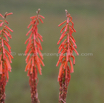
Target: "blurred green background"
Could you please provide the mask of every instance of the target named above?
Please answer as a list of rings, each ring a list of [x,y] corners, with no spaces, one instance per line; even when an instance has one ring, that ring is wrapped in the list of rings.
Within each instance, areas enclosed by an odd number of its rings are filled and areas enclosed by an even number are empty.
[[[74,67],[74,72],[71,76],[71,80],[68,88],[67,103],[104,103],[104,64],[103,66],[104,49],[103,45],[104,41],[104,0],[0,0],[0,13],[3,14],[6,12],[13,12],[13,15],[6,17],[9,22],[9,27],[15,31],[12,33],[12,38],[9,43],[10,43],[12,50],[14,58],[12,61],[12,71],[9,75],[9,82],[7,83],[6,90],[6,103],[31,103],[30,92],[30,88],[28,82],[27,72],[24,72],[26,64],[25,62],[25,58],[26,58],[23,54],[26,48],[25,41],[28,37],[25,35],[28,31],[27,27],[30,21],[30,16],[32,16],[36,15],[36,11],[39,7],[41,9],[40,14],[44,16],[45,16],[44,23],[39,25],[39,32],[43,37],[44,42],[42,42],[42,44],[43,48],[42,53],[46,53],[46,55],[44,55],[44,59],[45,67],[42,67],[42,76],[39,75],[39,82],[38,86],[39,98],[41,103],[58,103],[59,85],[57,81],[57,79],[59,67],[55,67],[58,60],[58,56],[54,55],[50,55],[48,54],[56,53],[58,52],[58,48],[57,41],[59,40],[61,27],[58,27],[58,23],[59,24],[66,19],[65,14],[65,10],[66,8],[73,18],[74,26],[77,32],[72,34],[76,40],[77,48],[78,46],[77,51],[79,52],[79,56],[76,56],[76,64]]]

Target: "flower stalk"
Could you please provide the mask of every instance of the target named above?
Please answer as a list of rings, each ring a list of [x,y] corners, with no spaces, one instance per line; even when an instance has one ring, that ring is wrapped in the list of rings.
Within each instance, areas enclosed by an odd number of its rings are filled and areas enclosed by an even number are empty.
[[[9,76],[8,72],[11,72],[11,67],[10,63],[12,63],[11,59],[13,59],[13,56],[11,54],[11,48],[9,44],[8,45],[9,40],[8,37],[11,39],[12,38],[10,32],[10,31],[13,32],[13,30],[12,30],[6,25],[9,24],[7,20],[6,22],[6,18],[9,14],[10,15],[14,13],[8,13],[6,12],[4,16],[1,14],[0,15],[1,16],[3,20],[0,20],[0,27],[2,27],[2,29],[0,31],[0,103],[5,103],[5,95],[6,97],[5,92],[5,88],[7,81],[8,83]]]
[[[65,21],[58,25],[59,26],[63,25],[64,24],[66,25],[61,29],[60,33],[62,34],[57,44],[60,44],[60,43],[63,39],[64,37],[65,39],[61,44],[59,47],[58,50],[59,48],[58,53],[60,54],[59,59],[56,65],[56,66],[60,65],[58,64],[61,63],[59,71],[58,80],[60,86],[59,93],[59,103],[66,103],[66,99],[67,93],[68,85],[70,81],[71,77],[70,73],[73,73],[74,72],[73,68],[73,64],[75,64],[75,58],[73,54],[73,50],[77,55],[79,55],[76,49],[77,47],[75,42],[76,42],[73,36],[72,35],[73,32],[77,32],[76,31],[74,28],[74,23],[72,22],[72,18],[68,12],[69,11],[65,10],[66,14],[66,18],[67,18]],[[73,58],[73,62],[72,60]]]
[[[25,71],[28,71],[28,74],[27,74],[29,77],[29,83],[31,90],[31,97],[32,103],[40,103],[38,97],[37,87],[38,81],[38,75],[37,77],[38,73],[37,75],[38,71],[41,76],[42,74],[41,69],[41,65],[44,66],[44,64],[42,60],[43,60],[43,56],[40,50],[42,50],[41,41],[43,41],[42,37],[38,32],[38,27],[37,27],[39,24],[39,22],[43,23],[43,20],[41,20],[45,18],[41,15],[39,15],[40,10],[39,8],[37,12],[36,10],[37,15],[35,16],[30,17],[31,21],[27,28],[30,28],[28,27],[32,26],[31,28],[26,35],[26,36],[30,34],[29,38],[26,40],[25,44],[27,44],[26,51],[25,50],[25,55],[27,55],[26,60],[27,65],[26,66]]]

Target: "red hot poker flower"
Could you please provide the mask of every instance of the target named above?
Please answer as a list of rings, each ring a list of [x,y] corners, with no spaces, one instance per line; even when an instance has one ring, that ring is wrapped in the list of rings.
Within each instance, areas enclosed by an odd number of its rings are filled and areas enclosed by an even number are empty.
[[[72,18],[68,12],[69,11],[65,10],[66,12],[66,14],[67,20],[66,20],[57,26],[60,26],[64,24],[66,25],[61,29],[60,33],[61,32],[62,34],[57,44],[59,44],[62,40],[62,39],[66,37],[66,38],[61,44],[59,47],[59,49],[58,53],[60,54],[59,59],[56,65],[56,66],[60,65],[58,64],[61,63],[59,71],[58,79],[60,86],[59,101],[59,103],[66,103],[66,98],[68,85],[70,81],[71,76],[70,73],[74,72],[73,68],[73,64],[75,64],[75,58],[73,54],[73,50],[77,55],[79,55],[76,49],[77,48],[74,37],[72,35],[73,32],[77,32],[76,31],[74,28],[74,23],[72,22]],[[73,58],[73,62],[72,60]],[[69,65],[70,63],[70,67]]]
[[[10,60],[14,58],[13,57],[11,54],[11,48],[9,44],[8,45],[9,40],[8,37],[11,38],[10,30],[12,32],[14,31],[12,30],[7,26],[8,22],[7,23],[6,18],[9,14],[10,15],[14,13],[8,13],[6,12],[4,16],[1,14],[0,15],[3,19],[4,20],[0,20],[0,27],[2,27],[2,29],[0,31],[0,103],[5,103],[5,90],[6,82],[7,82],[9,78],[8,71],[11,72],[11,67],[10,63],[13,62]]]
[[[42,74],[41,69],[41,65],[44,66],[44,64],[42,60],[43,58],[43,56],[40,50],[42,50],[41,42],[42,40],[43,42],[42,37],[38,32],[38,27],[36,27],[40,24],[38,23],[41,22],[43,23],[42,18],[44,19],[45,18],[41,15],[39,15],[40,9],[38,9],[37,13],[36,11],[37,15],[35,16],[30,17],[31,21],[29,25],[28,24],[28,29],[31,25],[32,26],[31,28],[26,35],[26,36],[30,34],[30,37],[26,40],[25,44],[27,44],[28,41],[28,44],[26,48],[25,55],[27,55],[26,61],[27,65],[26,66],[25,71],[28,71],[29,81],[30,86],[31,90],[31,95],[32,103],[37,103],[39,102],[38,98],[37,87],[37,83],[38,79],[37,74],[38,71],[41,76]]]

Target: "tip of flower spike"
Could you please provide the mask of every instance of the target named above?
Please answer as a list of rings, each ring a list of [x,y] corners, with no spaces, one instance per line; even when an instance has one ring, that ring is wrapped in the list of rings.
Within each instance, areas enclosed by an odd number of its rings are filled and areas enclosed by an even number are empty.
[[[40,11],[40,7],[37,12],[36,10],[36,12],[38,15]]]
[[[65,9],[65,12],[67,12],[67,9]]]
[[[70,15],[66,9],[65,8],[66,16],[66,17],[70,16]]]
[[[40,11],[40,8],[37,10]]]
[[[67,17],[68,12],[65,8],[66,15]]]

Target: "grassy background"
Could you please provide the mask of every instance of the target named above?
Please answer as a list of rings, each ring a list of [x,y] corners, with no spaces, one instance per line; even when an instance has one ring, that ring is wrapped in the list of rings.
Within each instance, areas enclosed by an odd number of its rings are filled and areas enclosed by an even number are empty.
[[[73,21],[75,25],[75,28],[77,32],[73,34],[73,35],[76,40],[76,41],[78,48],[79,56],[76,56],[76,64],[74,67],[74,71],[75,71],[71,76],[71,80],[69,84],[67,99],[67,103],[104,103],[104,72],[103,67],[104,69],[103,60],[104,54],[104,49],[103,45],[104,41],[104,0],[47,0],[0,0],[0,13],[3,14],[6,12],[13,12],[14,14],[10,16],[6,19],[10,22],[9,27],[13,29],[15,31],[12,33],[12,38],[10,41],[10,45],[11,45],[14,58],[12,61],[12,71],[9,75],[9,82],[7,83],[6,90],[6,103],[31,103],[30,94],[30,88],[28,84],[28,81],[27,72],[24,72],[26,63],[25,64],[25,59],[26,57],[22,55],[26,49],[26,45],[23,44],[28,37],[25,36],[25,35],[29,29],[27,29],[27,25],[28,25],[30,21],[29,17],[35,15],[35,11],[39,8],[41,8],[41,10],[40,14],[44,16],[45,16],[44,24],[40,24],[39,27],[39,32],[43,37],[44,42],[42,44],[43,48],[42,53],[47,53],[44,57],[44,59],[45,67],[42,67],[42,71],[43,75],[41,77],[39,74],[39,82],[38,86],[39,98],[41,103],[58,103],[58,99],[59,85],[57,81],[59,67],[54,66],[57,64],[58,56],[54,55],[55,56],[48,55],[49,52],[50,53],[56,53],[58,52],[58,48],[57,41],[58,41],[61,34],[59,32],[61,28],[57,26],[60,23],[66,19],[64,10],[67,9],[73,18]],[[87,55],[84,56],[80,55],[83,53]],[[90,55],[87,53],[90,53],[94,55]]]

